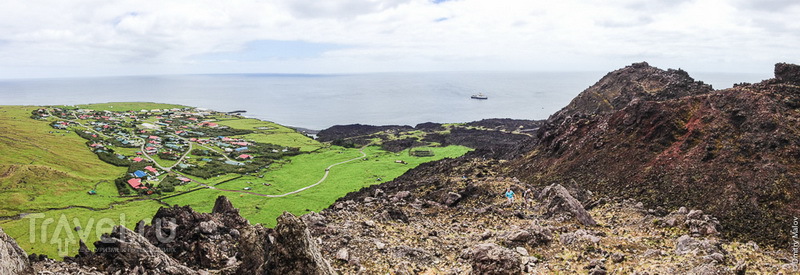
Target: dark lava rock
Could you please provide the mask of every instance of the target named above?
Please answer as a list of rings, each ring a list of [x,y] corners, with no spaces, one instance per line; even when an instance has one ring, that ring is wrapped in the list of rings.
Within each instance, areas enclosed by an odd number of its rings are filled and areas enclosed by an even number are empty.
[[[684,71],[671,69],[666,71],[651,66],[645,62],[640,62],[609,73],[592,86],[572,100],[570,104],[552,116],[568,117],[578,115],[601,114],[621,109],[634,100],[667,100],[692,95],[707,93],[713,90],[711,86],[694,80]]]
[[[369,135],[377,132],[390,131],[411,131],[415,128],[405,125],[393,125],[379,126],[356,124],[352,124],[350,125],[336,125],[321,131],[317,135],[319,141],[326,142],[356,137],[358,136]]]
[[[90,258],[85,258],[84,264],[95,266],[111,274],[118,272],[125,274],[198,274],[196,271],[180,263],[167,255],[157,247],[153,245],[144,237],[122,226],[116,226],[110,234],[104,234],[100,241],[95,242],[95,256]]]
[[[426,122],[425,123],[421,123],[417,124],[414,128],[418,130],[429,131],[440,131],[444,130],[444,128],[441,123]]]
[[[285,211],[278,219],[278,224],[275,228],[274,237],[274,246],[268,251],[267,258],[267,268],[269,274],[336,274],[329,264],[322,256],[317,245],[313,240],[304,222],[292,214]]]
[[[785,82],[789,83],[800,84],[800,66],[794,64],[782,63],[778,63],[775,65],[774,74],[776,79]]]
[[[536,133],[535,144],[530,147],[527,154],[508,163],[511,175],[531,183],[576,182],[579,187],[611,197],[636,199],[647,208],[675,209],[683,206],[702,210],[719,219],[719,229],[724,237],[753,240],[774,245],[789,242],[788,235],[781,232],[781,228],[800,213],[800,200],[793,199],[800,195],[800,186],[795,179],[800,177],[800,142],[795,131],[800,127],[800,86],[785,84],[795,78],[796,66],[785,64],[776,66],[776,78],[755,84],[714,91],[709,86],[693,80],[685,72],[678,70],[661,70],[645,64],[635,64],[609,74],[579,95],[572,103],[551,117]]]
[[[544,124],[545,120],[524,120],[520,119],[500,118],[495,118],[491,119],[485,119],[478,121],[470,122],[466,124],[467,126],[480,127],[495,130],[500,130],[509,132],[514,131],[530,132],[536,130]]]
[[[493,243],[484,243],[472,247],[465,256],[471,261],[472,270],[472,274],[522,274],[521,261],[518,255],[513,250],[499,246]]]

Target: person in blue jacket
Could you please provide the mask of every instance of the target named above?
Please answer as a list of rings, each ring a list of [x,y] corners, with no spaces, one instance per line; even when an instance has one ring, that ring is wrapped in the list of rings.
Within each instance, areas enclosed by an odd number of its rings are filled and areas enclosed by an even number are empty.
[[[507,199],[507,203],[510,205],[513,204],[514,200],[514,193],[513,191],[510,187],[506,189],[505,195]]]

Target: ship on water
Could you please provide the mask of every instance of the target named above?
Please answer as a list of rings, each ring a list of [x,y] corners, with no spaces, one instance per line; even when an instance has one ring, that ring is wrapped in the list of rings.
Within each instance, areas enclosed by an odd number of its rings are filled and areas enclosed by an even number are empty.
[[[479,94],[472,95],[471,98],[474,99],[484,100],[488,99],[488,97],[482,93],[477,93]]]

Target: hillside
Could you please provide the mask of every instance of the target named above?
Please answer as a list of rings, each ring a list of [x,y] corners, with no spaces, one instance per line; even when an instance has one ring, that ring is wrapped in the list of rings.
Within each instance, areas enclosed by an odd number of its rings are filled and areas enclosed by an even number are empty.
[[[85,197],[86,192],[94,188],[97,183],[116,177],[125,170],[100,161],[96,156],[86,149],[85,140],[73,134],[53,129],[48,122],[30,119],[31,111],[38,109],[32,106],[0,106],[0,170],[0,216],[6,216],[18,213],[19,210],[54,208],[63,207],[74,204],[93,207],[105,207],[116,199],[103,196]],[[112,193],[116,193],[112,183],[102,183],[97,186]]]
[[[596,84],[582,93],[569,105],[549,118],[537,134],[539,142],[525,157],[512,162],[507,168],[520,179],[542,186],[554,183],[568,184],[604,194],[611,198],[632,198],[643,201],[647,207],[671,210],[684,206],[702,209],[719,217],[725,236],[756,240],[773,245],[785,244],[790,238],[787,227],[791,222],[791,216],[800,216],[800,183],[796,180],[800,174],[800,99],[800,66],[777,63],[774,78],[755,84],[741,84],[729,89],[712,91],[709,87],[693,80],[683,71],[657,69],[644,63],[637,63],[608,74]],[[597,105],[597,101],[614,103],[610,105]]]

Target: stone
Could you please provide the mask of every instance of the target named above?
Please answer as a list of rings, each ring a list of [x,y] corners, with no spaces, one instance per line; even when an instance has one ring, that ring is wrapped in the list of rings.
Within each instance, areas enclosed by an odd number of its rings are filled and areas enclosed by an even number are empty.
[[[703,211],[701,210],[691,210],[687,215],[687,219],[696,219],[701,218],[702,214],[703,216]]]
[[[411,196],[411,193],[408,191],[402,191],[398,192],[392,197],[396,200],[403,200]]]
[[[603,275],[607,274],[605,264],[605,259],[594,259],[596,260],[591,260],[590,263],[584,268],[589,270],[588,274],[593,275]]]
[[[0,274],[33,274],[34,271],[31,265],[27,254],[18,245],[14,239],[5,234],[3,230],[0,227]]]
[[[683,235],[676,240],[675,254],[682,255],[690,253],[696,255],[711,255],[715,253],[724,254],[726,253],[721,247],[718,241],[714,240],[705,239],[699,240],[692,237],[688,235]]]
[[[529,254],[527,250],[523,247],[516,247],[515,250],[517,253],[523,256],[528,256]]]
[[[774,71],[775,78],[781,81],[791,83],[800,83],[800,66],[794,64],[782,63],[776,63]]]
[[[344,261],[348,261],[350,257],[350,256],[347,249],[345,248],[341,248],[336,252],[335,257],[336,259]]]
[[[212,234],[217,231],[220,225],[214,221],[202,221],[204,222],[200,222],[200,226],[199,227],[201,232],[207,234]]]
[[[275,245],[267,252],[267,258],[266,269],[275,274],[336,274],[329,264],[324,258],[320,252],[319,248],[313,240],[305,223],[291,213],[285,212],[277,218],[277,224],[274,230]]]
[[[443,197],[440,202],[445,205],[452,206],[453,206],[459,202],[462,197],[460,194],[453,192],[447,192],[447,193],[443,195]]]
[[[105,271],[110,274],[120,272],[124,274],[129,273],[140,273],[136,271],[146,271],[153,274],[198,274],[198,272],[184,265],[165,254],[162,250],[150,243],[145,237],[134,232],[122,226],[115,226],[110,234],[104,234],[100,241],[94,243],[96,248],[94,257],[85,259],[84,263],[108,263],[105,267]]]
[[[497,245],[493,243],[484,243],[473,246],[469,251],[467,257],[470,260],[472,268],[472,274],[522,274],[520,257],[514,251]]]
[[[723,254],[715,252],[716,253],[709,254],[711,255],[704,256],[704,259],[708,260],[717,264],[723,264],[725,261],[725,257]]]
[[[615,263],[620,263],[625,260],[625,255],[620,253],[612,253],[609,258],[610,258],[611,261]]]
[[[537,197],[537,200],[541,201],[545,208],[545,215],[551,216],[553,215],[567,213],[572,215],[582,224],[586,226],[594,226],[598,224],[585,209],[581,203],[576,199],[562,186],[558,184],[553,184],[542,190]]]

